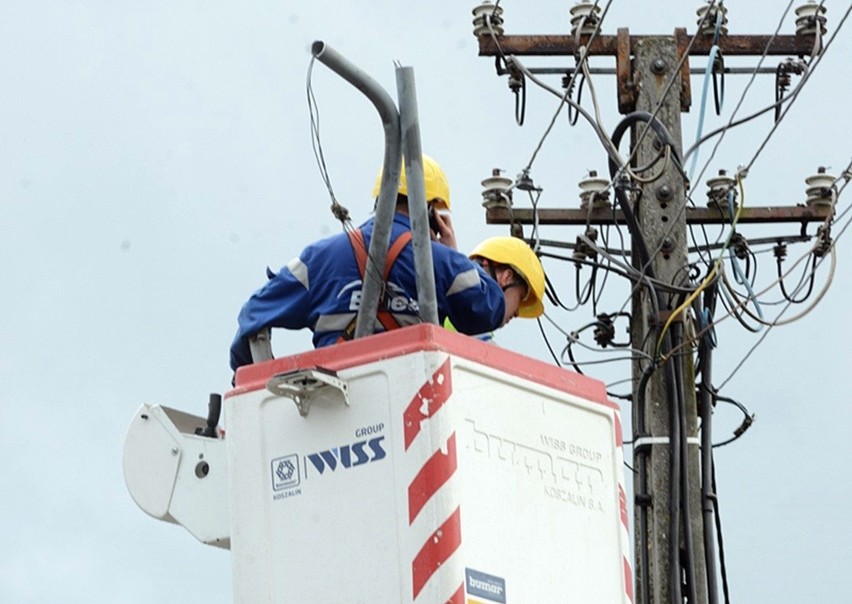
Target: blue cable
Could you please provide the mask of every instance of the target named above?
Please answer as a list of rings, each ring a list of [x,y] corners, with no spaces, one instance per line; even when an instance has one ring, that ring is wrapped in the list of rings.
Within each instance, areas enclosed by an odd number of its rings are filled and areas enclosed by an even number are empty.
[[[709,309],[703,308],[698,316],[699,328],[700,332],[709,327],[707,332],[704,337],[707,341],[710,348],[716,348],[717,342],[715,327],[711,323]]]
[[[716,16],[716,23],[713,44],[710,50],[709,56],[709,60],[705,69],[704,82],[702,92],[700,111],[696,136],[696,142],[700,141],[703,131],[703,126],[705,115],[707,95],[709,87],[710,78],[713,72],[716,56],[721,51],[717,45],[723,19],[723,13],[721,9],[722,4],[720,3]],[[698,158],[700,147],[696,147],[695,151],[692,157],[691,165],[689,171],[689,179],[691,183],[692,181]],[[720,104],[720,109],[724,99],[722,98]]]
[[[738,284],[745,286],[748,292],[747,302],[752,301],[759,317],[762,322],[764,318],[761,306],[753,290],[752,285],[743,273],[739,262],[733,249],[729,247],[728,251],[732,266],[734,270],[736,280]],[[728,205],[730,218],[733,222],[735,200],[734,191],[730,190],[728,194]],[[756,331],[760,331],[763,327],[763,323],[758,323],[759,326]]]

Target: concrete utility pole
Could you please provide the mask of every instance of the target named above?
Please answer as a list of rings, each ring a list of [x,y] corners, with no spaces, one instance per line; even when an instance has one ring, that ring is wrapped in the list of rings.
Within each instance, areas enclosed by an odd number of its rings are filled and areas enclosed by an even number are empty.
[[[633,412],[634,459],[644,465],[644,475],[634,479],[634,492],[637,496],[634,515],[635,531],[642,527],[644,535],[636,542],[636,564],[644,564],[647,557],[648,573],[636,571],[637,593],[649,594],[651,602],[680,602],[680,578],[672,579],[672,564],[679,564],[679,557],[673,554],[682,549],[691,549],[694,563],[690,572],[695,593],[706,594],[706,573],[702,532],[697,439],[697,419],[694,372],[691,353],[671,358],[670,362],[681,367],[656,369],[648,381],[644,395],[639,392],[647,359],[634,359],[633,401],[634,405],[644,404],[644,409]],[[651,252],[652,274],[660,281],[677,284],[685,282],[682,268],[688,264],[686,218],[682,210],[686,204],[685,183],[680,171],[669,161],[661,178],[642,186],[641,202],[634,209],[644,243]],[[680,91],[675,38],[645,38],[636,45],[634,83],[639,92],[636,103],[637,111],[654,112],[675,142],[678,156],[682,155],[680,101],[678,95],[667,94],[667,86]],[[650,359],[657,356],[657,337],[648,338],[645,334],[655,334],[678,304],[671,296],[659,296],[661,304],[651,304],[647,288],[637,288],[633,301],[631,336],[633,349],[644,351]],[[671,455],[679,455],[678,426],[672,426],[672,418],[685,414],[687,448],[685,463],[678,470],[687,479],[688,493],[674,492],[675,499],[686,497],[689,510],[696,512],[688,518],[679,517],[679,510],[672,508],[672,488],[679,489],[679,485],[673,481]],[[649,165],[661,151],[657,136],[647,127],[648,132],[635,149],[636,165]],[[700,537],[671,544],[686,532],[679,525],[687,522],[691,534]],[[634,243],[633,264],[638,270],[647,272]],[[673,317],[672,333],[680,332],[681,317]],[[666,385],[672,374],[683,376],[682,380]],[[673,404],[681,404],[680,414],[672,413]],[[633,130],[644,130],[647,124],[641,124]],[[707,600],[700,596],[695,602],[703,604]]]
[[[686,601],[692,604],[717,604],[715,550],[711,542],[705,553],[705,537],[715,535],[715,527],[706,526],[701,507],[709,505],[707,493],[701,493],[702,475],[711,471],[700,466],[695,375],[691,350],[667,355],[682,336],[682,317],[670,315],[681,303],[671,294],[653,296],[640,283],[633,292],[632,347],[662,361],[653,372],[646,371],[650,362],[644,356],[633,363],[634,512],[636,599],[637,604],[666,604]],[[615,74],[619,110],[626,115],[638,111],[654,114],[667,131],[679,156],[682,152],[680,111],[688,111],[691,103],[689,55],[708,55],[713,35],[688,36],[685,29],[676,29],[673,36],[631,36],[627,29],[619,29],[617,35],[580,36],[579,45],[576,36],[479,35],[480,56],[574,56],[581,44],[589,55],[608,55],[616,58]],[[634,238],[632,256],[634,266],[664,283],[688,287],[682,268],[688,265],[687,224],[729,224],[729,217],[717,209],[685,207],[687,193],[683,173],[669,160],[660,178],[640,183],[642,202],[631,206],[651,261],[645,267]],[[496,207],[487,209],[486,219],[489,224],[533,224],[588,225],[625,224],[625,213],[617,208],[538,210]],[[721,36],[717,44],[724,55],[752,56],[769,55],[809,55],[814,47],[814,35],[788,36]],[[786,222],[805,224],[824,221],[832,210],[824,206],[792,206],[780,207],[752,207],[742,210],[738,224]],[[637,139],[648,123],[639,121],[632,128],[631,152],[634,166],[644,166],[660,155],[660,142],[651,128],[641,140]],[[660,326],[669,323],[665,338],[659,338]],[[509,73],[497,62],[498,75]],[[659,160],[652,171],[664,164]]]

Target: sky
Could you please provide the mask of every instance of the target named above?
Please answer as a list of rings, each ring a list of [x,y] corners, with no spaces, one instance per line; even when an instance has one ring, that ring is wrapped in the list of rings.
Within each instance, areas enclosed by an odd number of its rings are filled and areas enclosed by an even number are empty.
[[[228,349],[241,303],[265,280],[265,267],[280,268],[311,241],[340,231],[312,149],[306,87],[311,42],[321,39],[395,95],[394,61],[414,68],[423,150],[440,162],[449,178],[459,248],[467,251],[486,236],[507,234],[507,227],[486,224],[479,183],[498,167],[513,179],[536,155],[530,174],[543,190],[538,207],[578,207],[578,182],[592,170],[606,173],[606,155],[587,122],[571,127],[563,114],[545,138],[558,99],[529,84],[524,126],[516,125],[514,99],[490,58],[480,57],[470,21],[474,3],[361,1],[129,2],[35,0],[0,3],[0,410],[0,545],[0,602],[227,602],[232,599],[229,552],[202,545],[181,527],[156,521],[137,508],[123,483],[122,447],[129,422],[141,403],[156,403],[204,416],[208,394],[229,389]],[[852,500],[848,475],[850,409],[847,379],[852,362],[845,325],[852,302],[848,264],[852,248],[840,218],[835,227],[837,266],[826,293],[810,314],[770,331],[740,369],[736,367],[766,332],[750,333],[730,319],[719,326],[714,372],[723,394],[744,404],[756,421],[740,440],[716,450],[717,479],[729,584],[733,601],[787,603],[831,601],[845,591],[852,566],[852,528],[846,508]],[[754,162],[744,184],[746,205],[787,206],[805,202],[805,179],[822,166],[838,177],[852,159],[849,72],[852,26],[847,22],[765,147],[757,152],[772,128],[771,113],[730,131],[707,166],[708,175]],[[384,151],[380,120],[369,100],[319,63],[311,76],[320,119],[320,141],[334,192],[358,224],[369,216],[371,188]],[[694,33],[699,2],[630,2],[612,1],[602,31],[668,35],[678,26]],[[503,2],[507,34],[564,34],[570,31],[569,1]],[[793,34],[795,16],[778,3],[729,2],[729,31],[740,34]],[[535,321],[516,320],[498,333],[498,345],[553,363]],[[623,357],[576,348],[580,360],[611,361],[582,367],[621,393],[630,370]],[[750,78],[729,75],[721,115],[707,109],[704,133],[725,124]],[[592,77],[607,132],[618,124],[613,75]],[[774,101],[774,77],[760,74],[747,93],[740,116]],[[574,272],[570,264],[545,260],[545,269],[565,301],[574,299]],[[561,331],[578,330],[593,317],[588,305],[571,312],[546,308]],[[703,76],[694,75],[692,112],[683,115],[683,142],[695,141]],[[310,348],[308,333],[277,333],[273,345],[278,357]],[[742,420],[734,406],[718,405],[714,432],[723,440]],[[602,306],[610,313],[622,305],[629,292],[613,275]],[[796,235],[797,225],[741,228],[748,237]],[[829,36],[834,32],[849,2],[826,0]],[[576,227],[547,227],[541,237],[573,242]],[[769,283],[776,271],[771,253],[759,255],[759,278]],[[524,61],[531,66],[570,66],[565,57]],[[551,325],[547,334],[558,355],[566,339]],[[815,293],[829,281],[826,262],[815,277]],[[809,251],[801,244],[790,248],[790,264]],[[839,197],[838,215],[850,206],[849,192]],[[706,187],[699,182],[695,199],[701,205]],[[755,66],[755,58],[729,64]],[[559,75],[544,80],[558,89]],[[699,165],[711,155],[702,147]]]

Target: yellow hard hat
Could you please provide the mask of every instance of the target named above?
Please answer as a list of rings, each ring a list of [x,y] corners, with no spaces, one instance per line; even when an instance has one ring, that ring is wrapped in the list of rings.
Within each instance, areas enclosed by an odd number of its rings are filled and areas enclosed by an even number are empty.
[[[423,153],[422,158],[425,194],[427,203],[431,202],[435,202],[449,210],[450,208],[449,185],[445,174],[437,162]],[[403,163],[400,176],[398,194],[408,195],[407,184],[404,161]],[[377,197],[379,193],[382,177],[382,170],[380,169],[374,185],[372,196]]]
[[[526,242],[519,238],[507,236],[496,236],[484,240],[469,254],[470,258],[482,257],[495,263],[509,265],[524,280],[528,287],[527,297],[521,301],[518,311],[519,317],[534,318],[541,316],[544,311],[542,300],[544,295],[545,279],[543,268],[539,258]]]

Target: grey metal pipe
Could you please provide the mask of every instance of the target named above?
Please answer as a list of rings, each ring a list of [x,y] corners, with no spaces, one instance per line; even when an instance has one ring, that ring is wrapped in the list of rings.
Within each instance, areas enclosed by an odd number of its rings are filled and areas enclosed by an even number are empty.
[[[416,92],[413,67],[397,67],[396,72],[397,92],[400,117],[402,145],[405,160],[408,197],[408,209],[411,223],[418,301],[421,319],[425,322],[439,324],[433,265],[429,220],[423,172],[422,153]]]
[[[311,48],[312,55],[363,93],[375,106],[380,116],[385,134],[385,146],[382,176],[378,200],[376,205],[373,232],[370,243],[368,259],[357,317],[354,338],[373,334],[383,285],[382,272],[387,255],[402,161],[399,113],[393,100],[385,90],[373,79],[323,42],[315,41]]]

